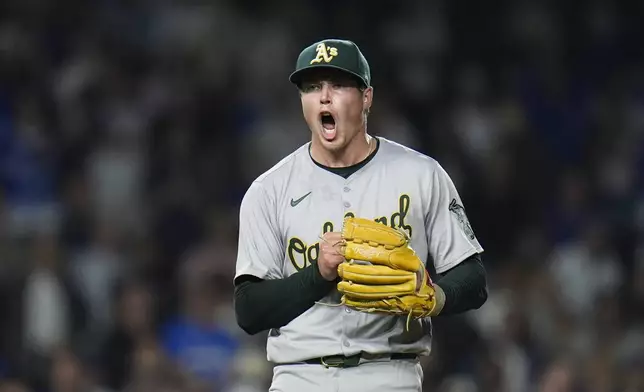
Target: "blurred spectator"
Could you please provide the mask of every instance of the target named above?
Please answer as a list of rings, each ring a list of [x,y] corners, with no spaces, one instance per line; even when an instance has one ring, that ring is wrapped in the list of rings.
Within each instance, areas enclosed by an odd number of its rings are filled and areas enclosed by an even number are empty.
[[[90,155],[88,164],[91,178],[90,188],[93,194],[94,208],[99,219],[111,220],[114,224],[118,224],[124,233],[134,234],[141,230],[138,226],[141,218],[139,215],[144,211],[141,201],[141,187],[143,183],[143,171],[140,147],[130,141],[121,141],[110,135],[110,140]]]
[[[238,351],[230,375],[231,376],[229,384],[223,390],[226,392],[258,392],[266,390],[266,385],[270,384],[272,373],[271,365],[265,359],[264,351],[256,348],[248,347],[244,347]]]
[[[108,392],[108,390],[100,386],[92,376],[87,364],[72,351],[65,348],[60,348],[52,356],[52,362],[48,391],[53,392],[74,392],[78,391],[99,392]]]
[[[122,390],[132,377],[133,367],[137,357],[136,352],[142,344],[155,338],[156,308],[152,294],[147,286],[138,282],[123,282],[115,292],[114,315],[115,322],[111,325],[111,329],[100,349],[102,376],[107,386],[114,390]]]
[[[239,343],[236,337],[230,333],[226,327],[227,321],[219,320],[216,312],[217,306],[221,303],[231,304],[232,298],[224,288],[228,286],[229,280],[217,279],[213,274],[201,273],[198,270],[187,272],[180,288],[180,309],[178,314],[163,324],[161,337],[163,346],[167,354],[181,369],[203,381],[215,386],[224,386],[228,384],[232,366],[230,359],[238,353]]]
[[[86,333],[91,334],[93,340],[100,339],[111,325],[113,318],[113,299],[116,286],[123,277],[126,271],[126,262],[120,252],[116,229],[107,220],[97,222],[92,232],[89,243],[86,248],[79,249],[77,253],[72,255],[68,265],[73,282],[82,296],[83,300],[87,307],[88,316]]]
[[[545,371],[540,383],[538,391],[541,392],[558,392],[574,390],[575,380],[575,374],[573,368],[568,362],[555,362]]]
[[[60,206],[56,197],[57,188],[56,155],[55,145],[51,139],[51,124],[46,116],[45,110],[37,92],[27,92],[13,103],[12,114],[8,114],[7,123],[0,131],[6,135],[0,136],[3,140],[1,147],[0,174],[0,182],[2,186],[6,212],[4,224],[9,234],[19,236],[55,233],[60,219]]]
[[[49,357],[59,346],[69,344],[74,333],[79,331],[83,323],[81,314],[79,310],[83,309],[83,304],[64,273],[58,241],[53,236],[43,235],[36,238],[31,244],[31,260],[27,260],[32,267],[25,282],[23,298],[23,348],[28,351],[40,356]]]
[[[0,392],[31,392],[30,388],[23,382],[19,380],[13,379],[7,379],[3,380],[0,380]]]
[[[596,223],[584,226],[580,238],[560,245],[555,249],[549,268],[561,296],[562,304],[570,316],[580,323],[584,323],[594,312],[600,296],[607,294],[616,294],[623,283],[623,273],[616,255],[608,241],[606,229],[600,224]]]
[[[120,390],[136,392],[151,391],[155,390],[168,391],[185,390],[184,380],[180,372],[170,364],[155,340],[151,339],[143,339],[137,343],[132,354],[132,362],[129,364],[132,370],[125,388]]]

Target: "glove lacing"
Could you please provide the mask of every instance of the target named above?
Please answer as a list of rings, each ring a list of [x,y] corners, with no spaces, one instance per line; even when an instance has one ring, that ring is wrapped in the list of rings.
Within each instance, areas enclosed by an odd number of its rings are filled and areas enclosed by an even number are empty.
[[[319,301],[315,301],[315,304],[320,305],[331,307],[337,307],[345,305],[346,301],[345,302],[345,298],[343,295],[340,302],[336,304],[323,302]]]

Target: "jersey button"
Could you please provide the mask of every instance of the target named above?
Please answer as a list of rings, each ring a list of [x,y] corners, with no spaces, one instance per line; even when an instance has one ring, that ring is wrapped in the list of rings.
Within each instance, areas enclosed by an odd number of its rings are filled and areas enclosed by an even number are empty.
[[[350,343],[348,341],[344,341],[343,343],[345,347],[350,347]]]
[[[346,313],[351,313],[351,309],[349,308],[345,308]]]
[[[344,207],[348,208],[352,206],[351,205],[349,202],[344,202]]]
[[[348,187],[344,187],[343,190],[345,192],[349,192],[351,189]]]

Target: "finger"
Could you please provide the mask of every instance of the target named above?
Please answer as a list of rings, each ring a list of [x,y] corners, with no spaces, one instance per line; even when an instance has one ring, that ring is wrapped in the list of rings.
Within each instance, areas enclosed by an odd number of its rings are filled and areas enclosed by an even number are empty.
[[[319,238],[323,243],[328,245],[332,247],[336,247],[336,246],[345,244],[345,242],[340,236],[336,238],[337,237],[331,237],[319,236]]]
[[[342,238],[342,234],[338,232],[327,232],[322,235],[322,238],[330,240],[335,241]]]
[[[325,257],[338,257],[344,260],[346,260],[343,254],[338,247],[332,247],[328,245],[327,245],[320,247],[320,254],[325,255]]]
[[[415,294],[414,289],[414,285],[410,283],[406,283],[395,285],[364,285],[342,280],[337,285],[337,291],[353,298],[369,300],[378,299],[384,299]]]
[[[336,267],[341,264],[347,261],[340,255],[333,254],[329,254],[327,253],[318,259],[318,263],[328,266]]]
[[[365,284],[399,284],[409,282],[415,282],[417,278],[415,273],[409,271],[397,270],[385,266],[367,265],[363,265],[345,262],[339,266],[338,271],[339,276],[343,279],[354,283]]]
[[[329,258],[328,257],[327,262],[330,266],[337,267],[342,264],[347,262],[345,258],[341,256],[333,256]]]
[[[335,257],[339,257],[345,260],[344,253],[342,250],[341,246],[333,246],[324,244],[320,246],[320,255],[324,255],[324,257],[332,256]]]

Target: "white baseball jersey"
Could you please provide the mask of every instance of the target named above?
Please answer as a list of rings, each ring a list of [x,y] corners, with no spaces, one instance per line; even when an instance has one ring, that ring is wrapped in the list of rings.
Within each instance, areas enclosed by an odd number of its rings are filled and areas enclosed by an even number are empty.
[[[468,221],[459,195],[446,171],[432,158],[379,136],[379,149],[369,162],[346,179],[314,164],[310,155],[308,143],[296,150],[254,181],[243,198],[240,210],[239,248],[235,276],[252,275],[262,279],[281,279],[295,273],[317,259],[320,236],[328,231],[340,231],[344,217],[348,214],[377,221],[407,231],[411,239],[411,246],[425,263],[430,255],[438,274],[448,270],[475,253],[483,251]],[[356,312],[344,306],[328,306],[316,304],[286,325],[269,333],[267,345],[268,360],[277,363],[288,363],[330,355],[352,355],[360,352],[379,353],[410,352],[422,355],[430,354],[431,324],[429,319],[413,321],[409,331],[405,331],[406,316],[394,316]],[[338,305],[341,296],[335,289],[319,302]]]

